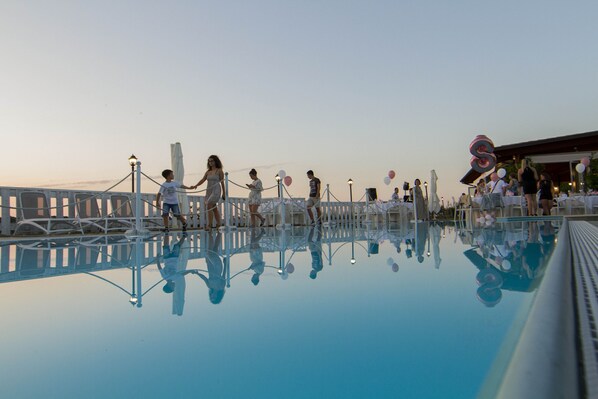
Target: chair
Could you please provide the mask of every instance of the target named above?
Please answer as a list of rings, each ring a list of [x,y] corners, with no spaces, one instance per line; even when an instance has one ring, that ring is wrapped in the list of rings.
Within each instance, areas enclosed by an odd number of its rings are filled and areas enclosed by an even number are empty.
[[[68,233],[76,231],[83,234],[82,224],[79,219],[52,217],[50,211],[47,198],[45,193],[37,191],[24,191],[19,193],[17,206],[18,210],[18,221],[15,227],[14,235],[22,228],[28,229],[29,228],[40,230],[45,234],[56,233]]]
[[[569,215],[578,214],[585,214],[586,212],[585,201],[584,203],[583,197],[568,197],[566,198],[557,198],[557,204],[556,213],[558,216],[562,212]]]
[[[34,248],[24,247],[20,245],[17,245],[16,258],[16,265],[20,277],[27,277],[43,275],[50,266],[50,251],[46,248]]]
[[[110,196],[110,200],[112,212],[110,214],[109,220],[116,223],[120,223],[127,228],[132,228],[135,224],[135,215],[132,208],[130,196],[122,194],[114,194]],[[162,218],[158,216],[159,217],[142,217],[141,219],[145,227],[163,228],[163,222]]]
[[[292,225],[305,225],[307,220],[306,215],[306,207],[305,200],[301,199],[293,199],[289,206],[289,211],[290,221]]]

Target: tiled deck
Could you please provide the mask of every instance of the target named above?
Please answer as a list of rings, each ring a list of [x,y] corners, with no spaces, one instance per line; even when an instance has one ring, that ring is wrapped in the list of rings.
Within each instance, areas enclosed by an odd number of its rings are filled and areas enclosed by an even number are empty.
[[[575,283],[576,311],[579,335],[581,363],[583,367],[583,379],[585,383],[585,397],[592,398],[598,398],[598,328],[597,324],[598,314],[598,222],[570,221],[570,239]]]

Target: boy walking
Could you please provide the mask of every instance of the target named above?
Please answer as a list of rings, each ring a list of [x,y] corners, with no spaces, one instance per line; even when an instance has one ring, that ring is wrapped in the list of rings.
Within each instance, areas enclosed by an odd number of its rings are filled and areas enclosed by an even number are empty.
[[[186,189],[190,189],[190,188],[177,181],[174,180],[174,171],[167,169],[162,172],[162,175],[166,180],[161,186],[156,198],[156,206],[162,209],[162,214],[164,225],[164,232],[169,232],[169,215],[171,210],[174,216],[182,223],[182,229],[184,233],[187,228],[186,219],[181,215],[177,193],[177,189],[181,188]],[[161,208],[160,201],[163,196],[163,204]]]
[[[321,180],[314,176],[313,170],[307,171],[307,176],[310,181],[309,182],[310,191],[309,192],[309,197],[306,204],[307,206],[307,211],[312,225],[316,223],[320,223],[321,221],[320,196]],[[312,211],[312,207],[316,209],[317,221],[314,221],[314,216]]]

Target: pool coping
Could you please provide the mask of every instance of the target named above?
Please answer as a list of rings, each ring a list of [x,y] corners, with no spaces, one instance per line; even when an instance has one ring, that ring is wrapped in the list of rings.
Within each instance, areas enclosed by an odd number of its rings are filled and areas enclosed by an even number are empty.
[[[507,399],[520,398],[580,398],[581,392],[577,348],[577,338],[574,298],[572,247],[570,240],[570,221],[566,217],[559,233],[556,247],[548,263],[543,281],[538,290],[527,319],[495,397]]]

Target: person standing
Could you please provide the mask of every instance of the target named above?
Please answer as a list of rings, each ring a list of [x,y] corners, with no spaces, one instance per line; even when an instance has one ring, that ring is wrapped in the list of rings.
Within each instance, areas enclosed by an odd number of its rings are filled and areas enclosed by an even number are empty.
[[[163,231],[167,233],[169,232],[169,215],[171,211],[176,218],[181,222],[184,233],[187,229],[187,225],[185,217],[181,215],[177,193],[177,189],[181,188],[186,189],[191,189],[180,182],[174,180],[174,173],[171,169],[166,169],[161,173],[165,180],[161,185],[156,197],[156,205],[158,209],[162,209],[162,214],[164,226]],[[161,199],[163,203],[161,206]]]
[[[396,188],[395,186],[394,191],[391,197],[391,201],[393,201],[398,202],[400,198],[399,197],[399,190],[397,186]]]
[[[415,179],[414,184],[413,190],[415,213],[416,217],[416,221],[423,221],[428,220],[428,212],[421,187],[421,183],[420,179]]]
[[[530,165],[528,159],[524,158],[522,161],[521,167],[518,171],[518,178],[523,190],[526,199],[527,205],[528,216],[536,216],[537,212],[537,201],[536,197],[537,189],[538,174],[535,168]]]
[[[321,180],[314,176],[314,172],[311,170],[307,170],[307,176],[309,180],[309,185],[310,189],[309,193],[309,197],[307,201],[307,211],[312,225],[316,223],[321,223],[320,193],[321,189]],[[317,215],[317,221],[314,220],[314,216],[312,210],[315,207]]]
[[[540,175],[540,179],[538,183],[538,188],[540,191],[540,195],[539,197],[543,215],[550,215],[553,202],[553,196],[554,186],[549,174],[543,171]]]
[[[261,181],[257,176],[257,171],[254,169],[250,169],[249,175],[253,182],[245,185],[251,190],[248,197],[248,204],[250,211],[250,218],[252,228],[257,226],[256,220],[260,219],[262,226],[266,219],[258,213],[258,209],[261,203],[261,193],[263,190],[263,185]]]
[[[223,166],[217,155],[212,155],[208,158],[207,165],[207,170],[201,180],[196,185],[191,188],[195,189],[206,181],[207,181],[206,195],[206,202],[208,214],[208,223],[207,230],[211,230],[214,218],[216,222],[216,229],[220,228],[221,220],[218,205],[220,198],[225,199],[225,192]]]

